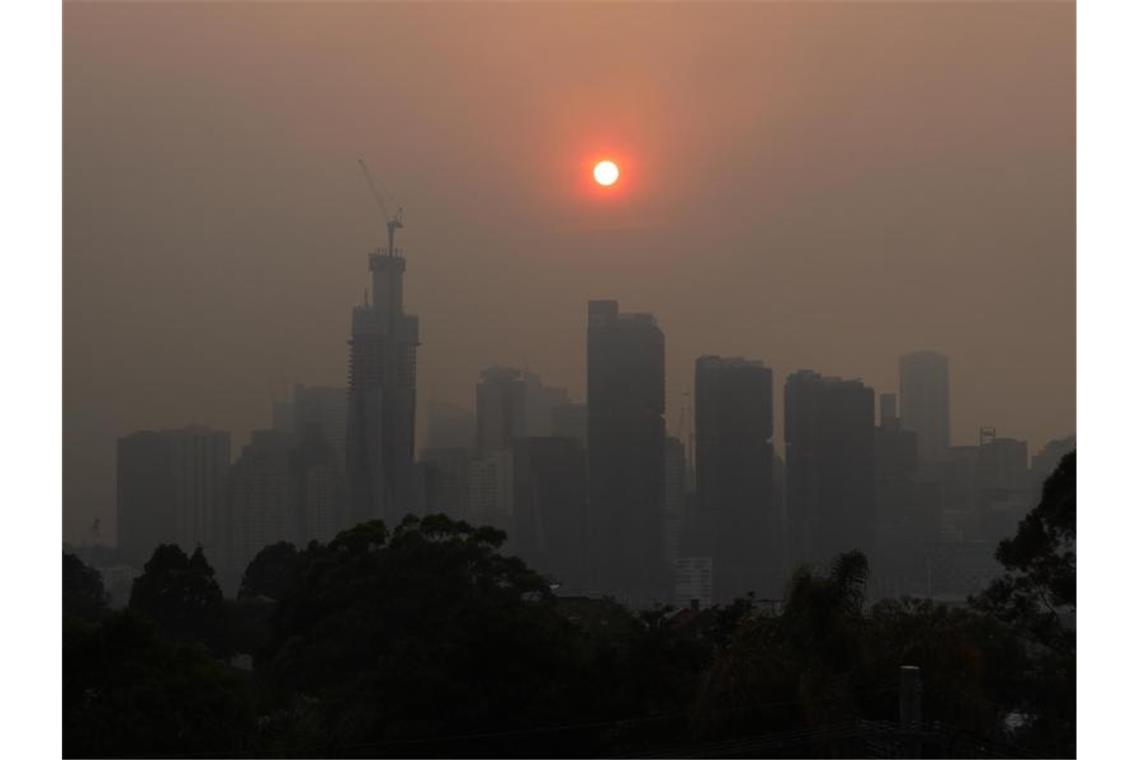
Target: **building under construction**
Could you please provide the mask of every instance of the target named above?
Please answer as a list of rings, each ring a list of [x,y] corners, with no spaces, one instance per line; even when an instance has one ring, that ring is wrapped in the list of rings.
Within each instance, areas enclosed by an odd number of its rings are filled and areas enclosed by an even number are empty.
[[[415,497],[414,478],[416,355],[418,343],[418,318],[403,311],[403,276],[407,262],[393,243],[395,230],[401,226],[399,214],[388,220],[388,247],[369,255],[369,266],[372,275],[371,304],[366,293],[364,305],[354,307],[349,357],[348,383],[349,389],[346,450],[346,472],[349,480],[352,524],[382,517],[391,529],[403,516],[412,511]]]

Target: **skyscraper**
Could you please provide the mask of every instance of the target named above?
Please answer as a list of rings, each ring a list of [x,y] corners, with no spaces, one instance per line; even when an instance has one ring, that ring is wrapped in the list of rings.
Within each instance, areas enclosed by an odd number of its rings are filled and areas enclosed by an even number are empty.
[[[483,450],[510,450],[515,439],[529,437],[551,436],[555,409],[570,403],[566,388],[544,386],[538,374],[508,367],[492,367],[483,370],[480,381],[476,387],[476,445]]]
[[[773,457],[772,372],[760,361],[703,355],[696,361],[695,410],[697,507],[711,527],[713,539],[714,601],[727,603],[751,590],[766,598],[780,592],[781,579],[778,544],[779,518],[773,503]]]
[[[470,479],[471,469],[475,453],[468,447],[454,447],[450,448],[427,449],[421,453],[421,462],[424,480],[424,514],[443,513],[456,520],[473,520],[470,510]]]
[[[198,426],[191,426],[182,429],[138,432],[119,439],[117,449],[117,504],[119,528],[119,545],[130,562],[142,564],[159,543],[176,543],[188,552],[200,544],[210,551],[216,544],[223,493],[223,485],[230,459],[230,433]]]
[[[354,308],[350,341],[348,410],[346,430],[346,469],[350,488],[351,518],[353,523],[380,517],[393,527],[406,513],[413,511],[416,498],[414,459],[416,384],[416,353],[418,344],[418,318],[403,311],[403,277],[407,261],[390,245],[387,250],[370,254],[369,265],[372,275],[372,302]]]
[[[477,525],[490,525],[508,532],[512,530],[514,518],[514,493],[513,450],[479,450],[470,461],[468,471],[468,501],[469,519]]]
[[[249,562],[266,546],[282,541],[298,543],[298,487],[291,468],[295,439],[293,434],[274,430],[254,430],[250,440],[230,469],[226,487],[226,506],[218,568],[221,584],[228,590],[236,588]]]
[[[669,577],[662,552],[665,471],[664,376],[664,335],[651,314],[620,313],[617,301],[590,301],[588,306],[587,361],[589,497],[587,536],[593,587],[637,605],[669,597]]]
[[[348,399],[347,389],[341,387],[307,386],[299,384],[295,386],[292,404],[292,432],[302,439],[316,437],[323,439],[333,451],[336,464],[339,469],[343,470],[345,463],[346,430]]]
[[[510,450],[514,439],[527,436],[527,383],[523,373],[517,369],[502,367],[492,367],[482,370],[480,382],[476,385],[476,443],[478,448],[485,451],[500,450]]]
[[[896,413],[895,394],[880,394],[881,421],[875,432],[876,556],[871,558],[873,570],[872,585],[883,596],[921,593],[923,546],[936,537],[935,513],[916,486],[917,458],[917,437],[914,432],[903,430]]]
[[[950,395],[948,358],[944,355],[933,351],[915,351],[902,356],[899,361],[900,395],[900,415],[903,428],[917,433],[918,454],[919,462],[924,464],[945,460],[950,443],[950,419],[949,415]]]
[[[588,412],[586,404],[581,403],[567,402],[555,406],[551,411],[551,435],[558,437],[568,437],[577,439],[585,449],[587,445]]]
[[[841,552],[857,549],[870,557],[874,550],[875,514],[875,473],[874,456],[875,392],[860,381],[826,377],[812,371],[802,370],[789,375],[785,389],[786,494],[788,518],[791,524],[791,562],[825,565]]]
[[[579,441],[573,438],[530,437],[514,440],[514,512],[512,544],[521,557],[537,570],[545,574],[552,574],[564,587],[577,588],[581,586],[585,552],[586,454]]]

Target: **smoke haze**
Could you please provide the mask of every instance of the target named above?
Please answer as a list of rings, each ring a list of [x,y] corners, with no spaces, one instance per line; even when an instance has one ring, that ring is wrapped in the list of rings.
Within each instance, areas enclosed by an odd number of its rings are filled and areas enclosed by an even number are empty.
[[[759,357],[775,370],[776,442],[781,440],[782,379],[801,367],[862,379],[878,391],[897,391],[899,354],[928,347],[950,356],[952,441],[972,442],[983,423],[1037,447],[1075,429],[1075,5],[946,3],[669,5],[67,4],[64,16],[64,538],[79,539],[96,516],[114,536],[114,444],[125,432],[197,422],[233,431],[235,455],[250,430],[269,426],[271,400],[284,398],[293,384],[344,385],[351,309],[369,282],[366,254],[381,243],[383,225],[355,161],[366,158],[390,207],[405,206],[406,303],[421,318],[420,428],[431,401],[472,404],[480,368],[496,364],[524,366],[584,398],[587,299],[619,298],[624,309],[654,312],[666,337],[667,422],[676,427],[696,356],[706,353]],[[621,192],[602,197],[589,186],[588,167],[605,156],[623,166]]]

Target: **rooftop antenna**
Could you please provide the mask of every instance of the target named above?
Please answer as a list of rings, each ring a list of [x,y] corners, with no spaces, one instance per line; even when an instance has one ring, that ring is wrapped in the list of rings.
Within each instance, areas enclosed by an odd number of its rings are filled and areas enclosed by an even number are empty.
[[[395,230],[403,228],[402,220],[403,208],[399,207],[395,215],[389,216],[382,197],[377,188],[367,164],[362,158],[357,158],[372,195],[381,213],[386,225],[388,237],[388,247],[387,251],[389,256],[395,256]]]

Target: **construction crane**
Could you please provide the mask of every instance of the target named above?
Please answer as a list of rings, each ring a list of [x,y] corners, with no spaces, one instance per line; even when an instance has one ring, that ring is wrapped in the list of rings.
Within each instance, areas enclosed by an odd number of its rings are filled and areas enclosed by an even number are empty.
[[[367,165],[362,158],[357,158],[372,195],[381,213],[386,225],[388,236],[388,255],[395,256],[395,231],[403,227],[402,220],[403,208],[399,208],[394,216],[389,216],[381,195],[378,190]]]

